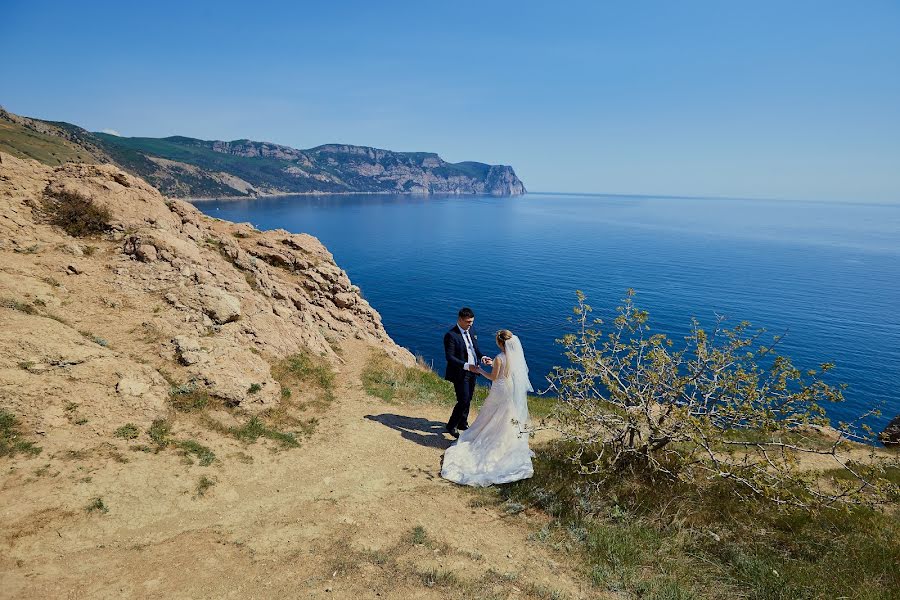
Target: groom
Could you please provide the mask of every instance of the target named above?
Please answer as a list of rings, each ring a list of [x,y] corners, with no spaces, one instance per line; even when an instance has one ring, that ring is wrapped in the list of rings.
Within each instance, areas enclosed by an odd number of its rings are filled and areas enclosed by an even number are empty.
[[[447,365],[445,379],[453,383],[456,397],[456,403],[446,427],[447,432],[455,438],[459,438],[459,430],[468,430],[468,415],[477,377],[477,370],[479,361],[486,365],[491,365],[492,360],[480,351],[476,335],[472,326],[474,322],[474,312],[468,306],[459,310],[457,324],[444,335],[443,340]]]

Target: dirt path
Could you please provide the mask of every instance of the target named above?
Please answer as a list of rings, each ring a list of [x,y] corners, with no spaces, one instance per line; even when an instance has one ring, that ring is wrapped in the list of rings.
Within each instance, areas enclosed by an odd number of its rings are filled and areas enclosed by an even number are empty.
[[[276,452],[270,442],[245,445],[201,430],[181,430],[213,448],[220,460],[208,467],[187,464],[176,453],[119,452],[103,440],[91,457],[17,459],[0,474],[0,569],[2,598],[200,598],[563,598],[592,597],[593,593],[581,577],[562,566],[565,559],[541,542],[529,540],[528,534],[543,524],[542,516],[525,512],[513,515],[495,506],[478,506],[477,495],[438,478],[441,454],[450,441],[442,432],[445,408],[389,405],[365,394],[358,381],[368,350],[359,344],[347,348],[335,402],[322,419],[316,433],[298,449]],[[198,482],[204,475],[216,482],[202,497],[197,495]],[[99,496],[108,512],[85,510]]]

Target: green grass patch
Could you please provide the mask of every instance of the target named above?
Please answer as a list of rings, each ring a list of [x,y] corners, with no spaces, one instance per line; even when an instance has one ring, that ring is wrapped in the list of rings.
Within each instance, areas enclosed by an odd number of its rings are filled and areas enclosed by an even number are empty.
[[[396,362],[386,354],[379,352],[372,352],[361,376],[362,383],[366,392],[389,403],[421,403],[453,406],[456,401],[453,384],[445,380],[438,374],[424,366],[408,367]],[[529,396],[528,400],[530,413],[533,419],[539,419],[549,416],[552,412],[555,400],[549,397]],[[472,406],[476,408],[482,406],[490,390],[490,380],[480,378],[472,399]]]
[[[205,409],[210,403],[210,397],[207,391],[192,383],[180,385],[175,385],[170,388],[169,399],[171,404],[176,411],[183,412],[196,412]]]
[[[895,597],[900,585],[900,522],[894,515],[867,508],[810,512],[798,509],[777,509],[765,501],[740,499],[726,482],[679,484],[660,479],[653,481],[638,473],[622,473],[604,478],[579,475],[577,466],[568,459],[573,449],[560,441],[537,448],[534,478],[497,488],[498,499],[544,510],[553,518],[551,524],[532,537],[558,548],[577,550],[584,560],[585,570],[598,588],[639,598],[748,598],[774,600],[852,597],[870,599]]]
[[[215,485],[215,481],[211,479],[204,475],[199,479],[196,490],[196,497],[203,497],[209,489]]]
[[[121,438],[124,440],[132,440],[137,438],[141,433],[137,426],[133,423],[126,423],[118,428],[113,435]]]
[[[41,133],[18,124],[1,119],[0,124],[0,151],[9,153],[17,157],[37,160],[45,164],[53,166],[60,165],[66,162],[94,162],[89,153],[84,149],[60,137]]]
[[[427,533],[423,526],[417,525],[411,530],[410,535],[410,540],[412,544],[419,545],[426,545],[429,540]]]
[[[888,481],[896,485],[900,485],[900,462],[895,461],[895,464],[879,464],[878,469],[879,475]],[[827,477],[840,481],[859,481],[847,469],[839,468],[826,470],[823,474]],[[864,471],[865,467],[859,463],[851,462],[847,466],[857,472]]]
[[[38,314],[38,311],[33,304],[23,302],[10,298],[2,298],[0,301],[0,307],[16,310],[23,313],[31,315]]]
[[[98,512],[104,514],[109,512],[108,508],[101,497],[94,498],[87,506],[85,510],[89,513]]]
[[[170,437],[171,431],[171,425],[166,419],[157,419],[152,422],[147,433],[156,446],[157,450],[160,450],[166,447],[171,441]]]
[[[283,399],[301,396],[307,391],[311,392],[313,396],[313,404],[318,408],[325,408],[334,401],[335,375],[331,366],[327,360],[308,351],[303,351],[294,354],[272,365],[271,371],[272,377],[281,385],[281,395]]]
[[[455,402],[454,386],[433,372],[422,367],[408,367],[398,363],[382,352],[372,352],[361,376],[362,383],[366,392],[389,403],[430,403],[452,406]]]
[[[184,440],[174,439],[171,435],[171,423],[163,419],[158,419],[153,421],[148,431],[148,435],[155,445],[154,451],[158,452],[168,447],[178,448],[184,456],[189,458],[193,456],[197,458],[201,466],[210,466],[216,459],[214,452],[209,448],[193,440]],[[131,446],[132,450],[146,451],[143,445]]]
[[[192,455],[197,458],[201,466],[209,466],[215,461],[216,457],[213,451],[207,447],[193,440],[180,440],[173,443],[187,456]]]
[[[325,359],[318,357],[307,351],[303,351],[292,355],[280,362],[273,370],[283,378],[291,377],[300,382],[312,383],[323,389],[333,389],[335,380],[335,375],[330,365]]]
[[[452,571],[441,569],[431,568],[418,573],[424,586],[429,587],[450,588],[458,586],[460,582],[456,575]]]
[[[283,447],[288,448],[297,447],[301,444],[294,433],[288,433],[279,431],[268,426],[259,417],[252,417],[249,421],[240,427],[227,429],[229,433],[238,439],[246,443],[255,443],[260,437],[270,439],[277,442]]]
[[[42,448],[36,445],[31,441],[23,439],[20,422],[13,414],[0,408],[0,457],[13,457],[20,453],[33,456],[41,453]]]

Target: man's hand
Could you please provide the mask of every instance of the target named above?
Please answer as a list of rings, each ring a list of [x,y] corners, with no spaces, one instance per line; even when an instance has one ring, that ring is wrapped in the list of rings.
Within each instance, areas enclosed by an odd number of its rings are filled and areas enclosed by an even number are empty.
[[[491,366],[493,362],[491,358],[487,356],[483,356],[481,362],[486,365]]]
[[[470,363],[466,363],[465,365],[465,369],[470,372],[477,373],[477,365],[472,364]]]

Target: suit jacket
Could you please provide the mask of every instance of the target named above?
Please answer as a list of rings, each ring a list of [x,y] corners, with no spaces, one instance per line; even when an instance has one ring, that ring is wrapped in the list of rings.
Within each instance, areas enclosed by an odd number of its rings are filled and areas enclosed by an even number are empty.
[[[458,327],[455,324],[445,335],[443,340],[447,365],[445,375],[445,379],[449,381],[456,381],[463,378],[467,371],[463,368],[468,359],[468,354],[464,338]],[[480,350],[478,343],[477,335],[474,328],[470,328],[469,333],[474,347],[476,363],[480,363],[481,359],[484,355]]]

